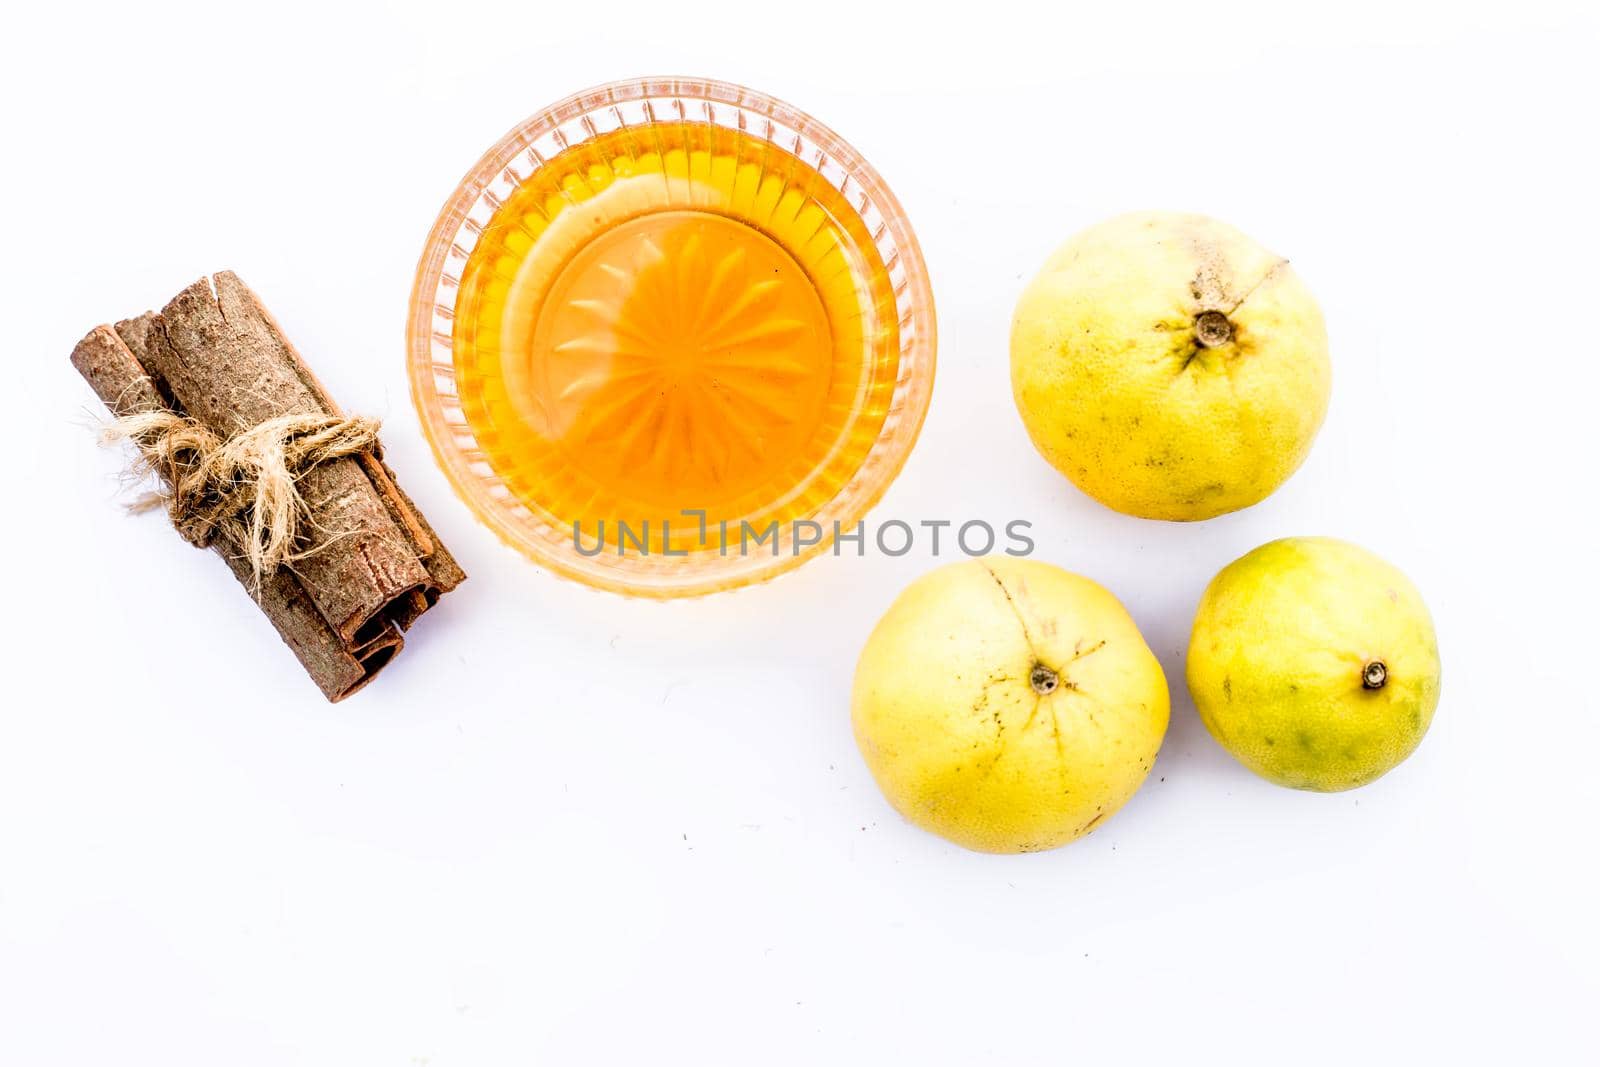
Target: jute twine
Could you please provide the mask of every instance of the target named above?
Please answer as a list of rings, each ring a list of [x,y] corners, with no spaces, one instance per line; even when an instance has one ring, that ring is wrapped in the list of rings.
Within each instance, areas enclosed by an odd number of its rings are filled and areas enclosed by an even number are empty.
[[[170,412],[154,411],[119,417],[106,430],[107,441],[131,441],[139,448],[138,471],[158,474],[168,482],[169,491],[134,505],[137,511],[164,504],[174,526],[187,541],[202,548],[221,542],[241,547],[258,591],[262,576],[297,558],[309,511],[296,483],[306,472],[323,463],[373,450],[377,443],[378,419],[307,414],[275,417],[223,440],[193,419]]]

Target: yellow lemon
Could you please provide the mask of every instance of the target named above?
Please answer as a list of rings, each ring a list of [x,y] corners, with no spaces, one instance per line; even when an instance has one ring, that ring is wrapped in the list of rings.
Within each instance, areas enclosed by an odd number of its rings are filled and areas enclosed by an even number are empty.
[[[1013,853],[1048,849],[1073,841],[1119,809],[1137,790],[1152,766],[1167,726],[1170,700],[1162,669],[1121,603],[1095,582],[1041,562],[993,556],[949,565],[918,578],[897,599],[870,636],[857,665],[852,704],[855,735],[867,764],[889,802],[911,822],[972,850]]]
[[[1046,459],[1086,493],[1115,510],[1142,518],[1201,520],[1259,503],[1303,463],[1326,412],[1331,382],[1326,333],[1319,305],[1288,263],[1228,225],[1196,214],[1142,213],[1117,218],[1084,231],[1059,248],[1021,297],[1012,323],[1011,354],[1013,394],[1032,441]]]
[[[1431,722],[1439,698],[1440,664],[1431,617],[1416,588],[1399,570],[1362,548],[1330,538],[1290,538],[1263,545],[1223,569],[1207,587],[1197,611],[1187,659],[1187,683],[1201,718],[1215,739],[1245,766],[1275,783],[1315,791],[1338,791],[1369,783],[1412,754]]]

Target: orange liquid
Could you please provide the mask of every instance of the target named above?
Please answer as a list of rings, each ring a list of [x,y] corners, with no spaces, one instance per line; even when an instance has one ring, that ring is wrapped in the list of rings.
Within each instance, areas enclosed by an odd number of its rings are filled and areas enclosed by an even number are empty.
[[[463,408],[487,460],[512,494],[563,529],[579,523],[583,544],[619,545],[619,521],[659,552],[666,547],[664,519],[673,551],[717,550],[717,525],[747,522],[756,529],[813,515],[854,476],[881,430],[895,380],[900,345],[889,274],[859,219],[828,180],[781,148],[737,130],[685,122],[612,132],[567,150],[534,173],[498,210],[467,260],[456,305],[453,351]],[[710,539],[702,543],[698,517],[682,516],[687,509],[705,510]]]

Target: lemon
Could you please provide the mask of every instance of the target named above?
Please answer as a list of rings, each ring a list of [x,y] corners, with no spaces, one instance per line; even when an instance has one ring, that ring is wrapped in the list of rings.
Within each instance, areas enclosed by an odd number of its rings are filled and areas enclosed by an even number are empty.
[[[852,703],[855,735],[866,762],[888,802],[913,823],[972,850],[1012,853],[1054,848],[1085,834],[1121,807],[1146,779],[1164,735],[1169,715],[1168,689],[1160,666],[1122,605],[1098,583],[1041,562],[992,556],[951,564],[923,576],[904,590],[872,632],[857,665]]]
[[[1016,309],[1011,337],[1012,379],[1015,400],[1031,438],[1043,456],[1082,490],[1114,510],[1150,519],[1200,520],[1249,506],[1267,497],[1303,463],[1325,415],[1331,385],[1326,332],[1319,305],[1288,263],[1226,224],[1193,214],[1143,213],[1116,218],[1082,232],[1057,250],[1025,291]]]
[[[1197,611],[1187,659],[1187,684],[1202,719],[1215,739],[1244,765],[1274,783],[1316,791],[1339,791],[1372,782],[1413,753],[1432,721],[1440,690],[1440,663],[1431,617],[1416,588],[1400,571],[1363,548],[1330,538],[1290,538],[1263,545],[1223,569],[1207,587]]]

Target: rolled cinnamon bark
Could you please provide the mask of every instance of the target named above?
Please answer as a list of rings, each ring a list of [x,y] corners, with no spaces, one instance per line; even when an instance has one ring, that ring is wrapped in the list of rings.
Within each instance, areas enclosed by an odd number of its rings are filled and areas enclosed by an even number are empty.
[[[257,591],[242,545],[220,542],[216,547],[327,697],[335,702],[360,688],[404,646],[400,632],[466,577],[376,454],[363,454],[312,467],[298,481],[309,515],[296,565],[263,575]],[[163,409],[190,416],[223,439],[273,417],[294,414],[341,414],[251,291],[235,275],[225,272],[186,288],[160,312],[92,330],[75,349],[71,361],[116,416]]]
[[[296,564],[304,588],[326,620],[347,641],[382,630],[386,617],[408,625],[440,592],[439,582],[423,562],[438,555],[441,564],[458,573],[447,553],[441,553],[375,458],[338,460],[309,470],[298,485],[311,513],[303,559]],[[231,272],[191,284],[164,307],[147,335],[140,361],[164,382],[185,412],[224,439],[270,418],[294,414],[341,414],[251,291]]]

